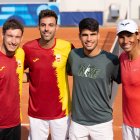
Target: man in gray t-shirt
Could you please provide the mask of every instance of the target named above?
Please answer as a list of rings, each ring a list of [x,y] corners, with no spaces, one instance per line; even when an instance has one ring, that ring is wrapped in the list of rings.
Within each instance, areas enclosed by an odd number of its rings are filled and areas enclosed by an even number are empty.
[[[81,41],[83,48],[73,49],[70,53],[68,61],[68,70],[73,76],[73,82],[72,105],[72,121],[70,129],[70,140],[88,140],[89,136],[91,139],[102,140],[113,140],[112,117],[112,108],[110,103],[111,97],[113,80],[120,84],[120,76],[119,61],[118,57],[108,52],[101,50],[98,45],[99,33],[99,24],[95,19],[91,18],[86,18],[79,22],[79,37]]]

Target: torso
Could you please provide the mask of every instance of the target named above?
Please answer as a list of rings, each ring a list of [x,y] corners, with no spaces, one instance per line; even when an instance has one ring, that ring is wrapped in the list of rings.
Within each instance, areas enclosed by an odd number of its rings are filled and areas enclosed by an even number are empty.
[[[25,63],[28,68],[29,66],[30,82],[30,93],[29,108],[28,112],[30,116],[37,118],[44,119],[55,119],[63,117],[68,115],[70,111],[70,102],[68,84],[66,70],[66,64],[68,56],[69,53],[71,49],[71,45],[69,42],[57,39],[56,38],[56,43],[52,48],[48,49],[44,49],[39,46],[38,40],[35,40],[31,42],[24,45],[25,54],[26,58]]]
[[[15,56],[10,58],[0,52],[0,101],[1,105],[0,112],[0,128],[7,128],[15,126],[19,124],[20,122],[20,96],[22,85],[22,81],[23,69],[24,53],[22,49],[18,49],[15,55]],[[18,56],[20,57],[17,57]]]
[[[119,69],[119,62],[117,57],[111,54],[104,51],[101,51],[97,56],[93,57],[88,57],[83,54],[83,49],[73,49],[71,53],[69,59],[69,64],[71,65],[72,73],[74,80],[73,88],[72,109],[72,120],[84,125],[92,125],[105,122],[111,120],[112,118],[112,108],[110,104],[111,94],[112,81],[114,80],[118,81],[117,80]],[[116,64],[113,63],[115,62]]]
[[[123,120],[125,124],[131,126],[136,127],[140,127],[140,117],[139,119],[140,113],[140,79],[139,77],[140,73],[140,56],[136,59],[131,61],[129,60],[127,55],[128,54],[124,53],[120,56],[121,68],[122,85],[123,93]]]

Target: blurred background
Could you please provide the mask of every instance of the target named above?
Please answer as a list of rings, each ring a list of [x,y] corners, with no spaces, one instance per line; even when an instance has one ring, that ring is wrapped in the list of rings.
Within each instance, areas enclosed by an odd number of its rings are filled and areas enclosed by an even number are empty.
[[[100,25],[105,26],[115,25],[118,20],[126,18],[130,18],[134,19],[139,25],[140,15],[140,0],[4,0],[0,0],[0,26],[2,26],[5,20],[13,17],[19,19],[25,26],[30,27],[34,27],[38,25],[38,15],[41,9],[50,9],[54,10],[57,14],[59,18],[58,22],[60,26],[77,26],[77,25],[82,18],[87,17],[92,17],[98,20],[100,24]]]

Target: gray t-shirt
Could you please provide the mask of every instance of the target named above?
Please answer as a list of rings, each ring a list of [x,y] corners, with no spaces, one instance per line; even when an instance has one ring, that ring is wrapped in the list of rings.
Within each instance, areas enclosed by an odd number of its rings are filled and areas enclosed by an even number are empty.
[[[118,57],[108,52],[102,50],[99,55],[98,55],[94,57],[88,57],[84,55],[83,48],[79,48],[81,49],[73,49],[70,53],[68,61],[68,71],[72,72],[73,78],[73,83],[72,104],[72,120],[80,124],[85,125],[93,125],[106,122],[111,120],[112,118],[112,108],[110,104],[112,90],[112,86],[113,80],[120,84],[120,76],[119,61]]]

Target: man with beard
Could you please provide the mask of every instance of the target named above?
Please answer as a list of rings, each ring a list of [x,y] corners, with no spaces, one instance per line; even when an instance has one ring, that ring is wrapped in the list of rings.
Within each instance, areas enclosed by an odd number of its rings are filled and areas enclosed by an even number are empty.
[[[66,64],[69,53],[72,47],[72,45],[70,42],[55,38],[55,34],[58,27],[57,22],[58,17],[54,11],[50,10],[42,10],[39,15],[39,29],[41,37],[37,39],[27,42],[23,47],[25,54],[25,68],[29,68],[29,104],[28,113],[30,122],[30,126],[29,139],[32,140],[43,140],[48,138],[49,132],[50,127],[51,136],[53,140],[63,140],[67,139],[69,124],[70,120],[69,116],[70,110],[70,96],[69,92],[67,75],[66,70]]]

